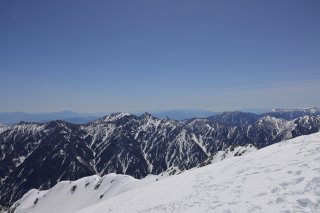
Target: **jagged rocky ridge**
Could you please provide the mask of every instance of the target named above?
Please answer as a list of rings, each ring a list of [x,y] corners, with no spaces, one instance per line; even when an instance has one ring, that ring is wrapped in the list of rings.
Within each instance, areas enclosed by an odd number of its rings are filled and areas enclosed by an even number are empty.
[[[21,122],[6,129],[0,133],[0,176],[1,180],[0,193],[0,205],[10,205],[28,191],[33,188],[40,189],[47,189],[53,186],[58,182],[64,180],[76,180],[82,177],[98,174],[102,176],[109,173],[127,174],[139,179],[149,174],[159,174],[165,171],[189,169],[202,164],[213,158],[218,151],[225,150],[231,146],[244,146],[251,144],[257,148],[261,148],[280,141],[302,135],[317,132],[320,128],[320,116],[309,115],[289,121],[272,117],[268,115],[246,124],[242,124],[223,122],[218,122],[213,119],[192,119],[181,121],[170,120],[169,118],[159,119],[147,113],[138,117],[127,113],[117,113],[102,118],[86,125],[76,125],[61,121],[55,121],[43,124]]]

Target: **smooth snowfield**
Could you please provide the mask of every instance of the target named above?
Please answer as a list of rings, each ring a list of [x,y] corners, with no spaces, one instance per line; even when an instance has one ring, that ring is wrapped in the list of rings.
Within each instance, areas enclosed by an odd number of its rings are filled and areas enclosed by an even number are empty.
[[[95,189],[86,188],[84,179],[69,183],[59,189],[54,188],[45,193],[45,197],[39,199],[37,204],[24,205],[23,201],[27,195],[22,198],[19,213],[29,213],[44,212],[48,213],[61,212],[67,213],[72,212],[80,213],[153,212],[192,212],[196,213],[203,212],[320,212],[320,133],[303,136],[273,145],[267,147],[240,157],[230,158],[221,162],[190,170],[178,175],[167,177],[156,181],[154,177],[148,180],[128,180],[113,186],[120,188],[113,196],[107,191],[101,191],[107,196],[97,200],[96,195],[92,195],[92,202],[88,202],[88,196],[83,195]],[[76,183],[78,187],[74,192],[70,192],[70,188]],[[84,204],[93,204],[83,209]],[[121,175],[114,176],[121,179]],[[126,190],[121,191],[121,187]]]

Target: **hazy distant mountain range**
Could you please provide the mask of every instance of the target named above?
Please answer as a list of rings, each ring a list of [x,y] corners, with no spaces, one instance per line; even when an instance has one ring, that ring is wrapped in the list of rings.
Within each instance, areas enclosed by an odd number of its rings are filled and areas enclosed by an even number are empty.
[[[111,112],[97,113],[81,113],[70,111],[60,111],[62,112],[42,113],[36,113],[14,112],[6,112],[0,113],[0,123],[12,125],[21,121],[28,122],[34,122],[43,123],[55,120],[61,120],[72,123],[77,124],[84,124],[95,120],[107,114],[112,114]],[[206,110],[196,109],[171,109],[173,110],[155,111],[149,112],[154,116],[159,118],[163,118],[167,117],[176,120],[181,120],[193,118],[203,118],[211,116],[217,114],[217,112],[210,111]],[[259,113],[270,111],[266,109],[249,109],[244,111],[248,112]],[[139,116],[145,112],[132,112],[130,113]]]
[[[84,113],[80,113],[69,111],[61,111],[63,112],[43,113],[36,113],[14,112],[10,112],[0,113],[0,123],[7,124],[13,124],[17,123],[21,121],[28,122],[36,122],[43,123],[54,120],[63,120],[68,122],[80,124],[82,123],[86,123],[96,119],[104,114]]]
[[[21,121],[28,122],[34,122],[43,123],[55,120],[61,120],[72,123],[77,124],[84,124],[95,120],[107,114],[113,114],[109,112],[103,113],[81,113],[70,111],[61,111],[63,112],[43,113],[34,113],[16,112],[12,112],[0,113],[0,123],[7,124],[13,124],[17,123]],[[216,114],[216,112],[209,111],[198,109],[172,109],[174,110],[158,111],[151,112],[153,115],[159,118],[163,118],[168,117],[176,120],[180,120],[197,117],[202,118],[210,116]],[[130,114],[140,115],[145,112],[134,112]]]

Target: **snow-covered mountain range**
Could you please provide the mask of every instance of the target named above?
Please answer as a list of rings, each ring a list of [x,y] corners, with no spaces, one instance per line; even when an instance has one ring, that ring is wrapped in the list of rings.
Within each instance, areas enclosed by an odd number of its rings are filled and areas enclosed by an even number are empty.
[[[248,118],[238,112],[229,112],[233,121],[217,117],[205,119],[201,118],[178,121],[167,118],[159,119],[147,113],[140,116],[124,113],[117,113],[106,116],[88,124],[82,125],[71,124],[63,121],[54,121],[42,124],[21,122],[12,126],[4,126],[0,132],[0,205],[7,206],[12,204],[19,199],[28,191],[33,188],[43,190],[51,188],[60,181],[69,180],[76,180],[87,176],[98,175],[103,176],[110,173],[125,174],[138,178],[143,178],[150,174],[156,175],[167,172],[172,174],[212,162],[216,162],[229,156],[228,150],[243,150],[230,155],[240,155],[249,151],[254,148],[261,148],[288,139],[303,135],[314,133],[320,131],[320,116],[312,114],[290,120],[281,119],[267,115],[253,119],[251,113]],[[221,117],[226,115],[221,113]]]
[[[34,189],[28,192],[12,206],[11,212],[20,213],[54,213],[58,212],[71,213],[98,213],[115,212],[119,213],[140,212],[223,212],[319,212],[320,206],[320,132],[306,136],[302,136],[286,141],[272,145],[246,155],[230,158],[226,160],[200,168],[195,168],[178,175],[171,176],[163,175],[150,175],[141,180],[135,179],[130,176],[115,174],[108,174],[102,177],[96,175],[80,179],[76,181],[62,181],[49,190],[41,191]]]

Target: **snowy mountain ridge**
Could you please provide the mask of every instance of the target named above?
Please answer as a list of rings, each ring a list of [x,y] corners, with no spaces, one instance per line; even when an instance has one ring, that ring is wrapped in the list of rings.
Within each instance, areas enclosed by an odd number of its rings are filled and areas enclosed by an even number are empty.
[[[168,176],[160,176],[150,175],[140,180],[127,175],[120,175],[112,173],[101,177],[96,175],[82,178],[75,181],[62,181],[49,190],[41,191],[34,189],[31,190],[23,196],[20,200],[15,203],[11,209],[11,212],[19,213],[24,213],[41,202],[47,202],[51,203],[50,205],[54,206],[54,212],[72,212],[91,205],[103,200],[114,197],[120,194],[135,188],[141,187],[164,178]],[[36,212],[47,212],[48,210],[44,208],[36,209]],[[65,200],[67,195],[73,195],[66,199],[69,201]],[[65,205],[66,201],[73,205]],[[60,203],[60,207],[56,206]]]
[[[76,181],[62,181],[48,191],[31,190],[12,206],[11,212],[18,213],[40,213],[45,212],[49,213],[60,212],[68,213],[143,212],[318,212],[320,205],[320,132],[305,136],[302,136],[266,147],[239,157],[230,158],[220,162],[199,168],[195,168],[173,176],[149,176],[140,180],[124,175],[109,174],[101,178],[97,176],[86,177]]]
[[[314,133],[320,131],[320,116],[304,116],[290,121],[269,116],[265,116],[254,122],[243,126],[201,118],[178,121],[167,118],[159,119],[147,113],[137,116],[126,113],[116,113],[102,118],[86,125],[76,125],[61,121],[55,121],[43,124],[19,122],[0,134],[0,205],[11,205],[28,191],[33,188],[44,190],[51,188],[60,181],[67,180],[76,180],[87,176],[98,175],[103,176],[110,173],[125,174],[138,178],[143,178],[150,174],[158,175],[164,172],[173,174],[205,164],[211,160],[224,159],[223,154],[217,158],[217,153],[226,151],[231,147],[242,147],[250,151],[249,143],[258,149],[281,141],[303,135]]]

